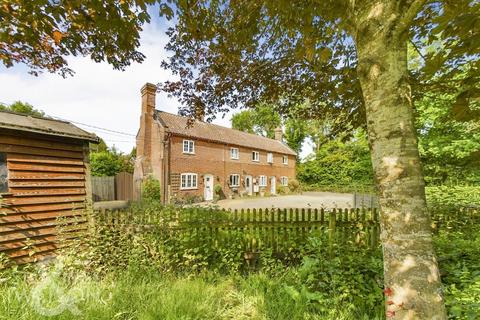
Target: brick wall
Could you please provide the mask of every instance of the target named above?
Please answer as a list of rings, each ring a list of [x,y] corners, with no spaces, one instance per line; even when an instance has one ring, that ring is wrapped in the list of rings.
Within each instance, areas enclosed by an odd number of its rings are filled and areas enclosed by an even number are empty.
[[[191,139],[178,136],[173,136],[171,139],[171,158],[170,177],[177,177],[171,180],[172,197],[199,196],[204,196],[204,174],[212,174],[214,177],[214,184],[220,184],[225,194],[228,195],[232,193],[232,189],[228,186],[229,176],[232,174],[240,174],[240,183],[239,192],[245,192],[245,176],[250,175],[258,181],[258,178],[261,174],[267,176],[267,181],[266,192],[270,192],[271,184],[270,179],[273,175],[276,179],[276,186],[280,186],[280,177],[285,176],[290,180],[295,178],[295,157],[291,155],[288,156],[288,165],[283,165],[283,154],[273,153],[273,164],[267,163],[267,155],[268,151],[262,150],[254,150],[240,146],[228,145],[212,142],[199,140],[195,140],[195,154],[183,154],[183,139]],[[198,187],[194,190],[181,190],[179,175],[182,173],[194,173],[198,174]],[[230,154],[231,147],[235,147],[239,149],[239,160],[231,159]],[[258,151],[261,156],[258,162],[252,161],[252,151]]]

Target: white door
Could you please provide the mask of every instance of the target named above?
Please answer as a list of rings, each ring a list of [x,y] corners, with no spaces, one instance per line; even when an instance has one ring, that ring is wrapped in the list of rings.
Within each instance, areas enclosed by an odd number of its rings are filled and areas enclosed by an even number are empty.
[[[275,176],[272,176],[270,179],[271,190],[270,193],[272,194],[276,194],[276,180]]]
[[[204,176],[204,200],[207,201],[213,200],[213,176],[209,174],[208,174]]]
[[[245,176],[245,188],[247,192],[248,195],[252,195],[252,187],[253,189],[252,177],[250,176]]]

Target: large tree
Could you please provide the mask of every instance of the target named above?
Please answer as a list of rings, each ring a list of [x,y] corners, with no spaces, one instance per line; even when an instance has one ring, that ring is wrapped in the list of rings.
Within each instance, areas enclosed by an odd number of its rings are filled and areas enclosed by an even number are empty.
[[[117,69],[123,69],[133,61],[140,62],[144,60],[144,55],[138,51],[140,32],[143,24],[150,21],[147,5],[157,2],[156,0],[122,0],[84,1],[80,0],[64,1],[32,0],[1,0],[0,5],[0,60],[5,66],[9,67],[19,63],[26,64],[35,75],[44,70],[51,72],[57,72],[65,76],[74,72],[68,66],[66,56],[88,55],[96,62],[106,61]]]
[[[212,0],[206,1],[180,1],[176,2],[176,24],[168,32],[172,41],[166,46],[173,54],[163,65],[179,76],[180,80],[163,84],[162,89],[177,97],[185,106],[181,113],[194,116],[200,110],[208,116],[235,107],[252,107],[259,101],[278,103],[286,110],[308,98],[312,106],[304,114],[304,118],[333,117],[337,126],[366,126],[382,214],[381,219],[387,317],[400,319],[446,319],[439,273],[431,239],[430,220],[425,201],[424,181],[417,143],[412,102],[414,98],[419,98],[426,87],[431,91],[449,91],[455,94],[460,114],[472,115],[472,101],[478,96],[479,72],[478,47],[480,2],[473,0],[366,0],[362,1],[346,0],[299,1],[279,0],[247,1]],[[407,47],[410,43],[424,59],[416,72],[411,74],[407,67]],[[435,43],[442,46],[443,50],[429,51],[424,49]],[[459,70],[466,71],[465,76],[459,77]]]
[[[232,124],[232,128],[250,133],[252,133],[273,139],[275,135],[275,129],[279,127],[284,127],[284,140],[287,145],[298,154],[301,152],[303,142],[304,142],[308,134],[307,125],[304,120],[296,118],[294,114],[303,108],[303,106],[296,106],[288,115],[280,116],[275,105],[263,103],[260,104],[254,108],[242,111],[232,116],[231,122]],[[300,160],[298,156],[296,161]]]

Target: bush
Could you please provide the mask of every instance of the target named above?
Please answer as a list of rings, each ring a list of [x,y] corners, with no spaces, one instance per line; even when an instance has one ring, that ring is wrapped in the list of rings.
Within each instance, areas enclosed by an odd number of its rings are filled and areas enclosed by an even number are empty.
[[[294,179],[290,179],[288,182],[288,187],[289,191],[294,192],[299,192],[300,190],[300,184],[298,180]]]
[[[289,288],[293,297],[304,301],[327,318],[335,318],[340,314],[358,315],[357,318],[380,319],[384,318],[383,281],[383,262],[380,247],[372,251],[357,249],[345,246],[334,246],[333,251],[328,252],[328,243],[325,235],[317,235],[311,238],[300,266],[297,272],[297,288]]]
[[[463,207],[480,207],[480,186],[441,186],[437,187],[425,187],[426,192],[427,202],[432,209],[436,209],[440,207],[446,208],[450,207],[454,208]]]
[[[161,196],[160,191],[160,182],[152,176],[148,176],[142,183],[142,199],[149,201],[160,201]]]
[[[289,190],[287,186],[278,185],[276,189],[277,194],[281,194],[280,195],[289,193]]]
[[[215,184],[214,189],[214,200],[217,201],[221,199],[225,199],[226,197],[224,193],[221,185],[219,184]]]
[[[309,158],[304,162],[298,165],[297,176],[302,185],[311,186],[315,189],[327,186],[346,186],[354,184],[371,186],[373,183],[373,170],[366,135],[362,130],[356,133],[355,138],[349,141],[343,142],[339,139],[328,141],[318,150],[314,156]]]
[[[465,226],[461,231],[442,231],[439,235],[434,238],[435,249],[438,256],[440,270],[445,290],[445,301],[449,317],[453,319],[480,319],[480,229],[477,223],[473,223]]]

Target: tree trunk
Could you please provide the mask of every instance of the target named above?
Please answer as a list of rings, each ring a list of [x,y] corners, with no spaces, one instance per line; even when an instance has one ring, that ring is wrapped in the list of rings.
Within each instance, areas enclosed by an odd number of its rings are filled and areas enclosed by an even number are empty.
[[[390,319],[447,319],[441,289],[441,283],[437,263],[432,244],[430,217],[426,206],[424,182],[413,120],[413,114],[410,90],[407,80],[407,37],[404,32],[397,33],[389,27],[393,14],[384,12],[385,24],[377,18],[372,24],[365,23],[356,35],[358,58],[358,73],[365,101],[369,142],[382,215],[381,220],[381,239],[383,246],[386,306],[386,316]]]

